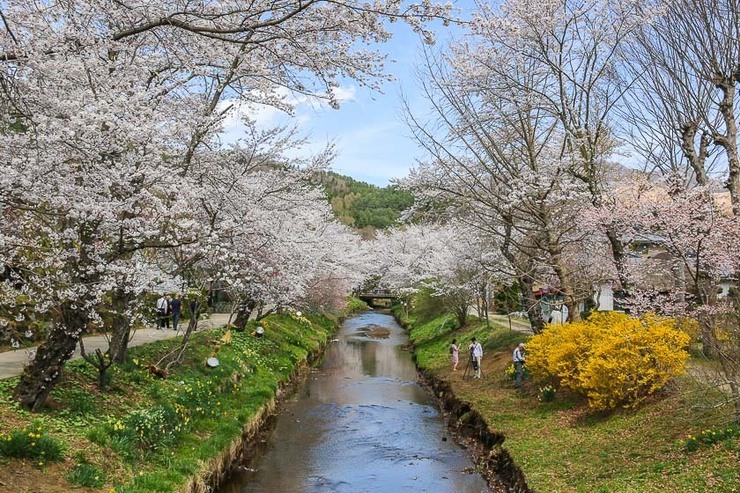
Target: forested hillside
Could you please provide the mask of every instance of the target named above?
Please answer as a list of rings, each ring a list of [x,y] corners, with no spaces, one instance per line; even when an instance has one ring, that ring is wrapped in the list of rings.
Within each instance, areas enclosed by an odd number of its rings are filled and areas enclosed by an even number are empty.
[[[343,223],[370,234],[376,229],[384,229],[394,224],[398,219],[402,211],[409,208],[413,203],[413,195],[409,192],[392,185],[381,188],[377,186],[355,180],[349,177],[332,172],[325,172],[320,175],[321,182],[325,189],[333,210],[338,219]]]

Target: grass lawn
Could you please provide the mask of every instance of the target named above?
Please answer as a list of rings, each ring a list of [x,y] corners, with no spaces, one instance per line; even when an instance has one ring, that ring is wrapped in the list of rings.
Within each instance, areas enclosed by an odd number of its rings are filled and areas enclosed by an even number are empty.
[[[738,435],[711,445],[702,445],[692,453],[684,447],[687,436],[726,425],[731,419],[729,407],[715,407],[711,405],[721,400],[717,392],[688,377],[679,380],[636,410],[621,410],[608,414],[590,411],[583,400],[572,396],[558,394],[553,402],[540,402],[538,386],[530,381],[525,381],[521,392],[517,392],[505,372],[516,344],[527,339],[527,334],[493,324],[489,329],[477,321],[472,321],[463,329],[457,329],[453,316],[444,316],[423,324],[418,324],[410,330],[418,364],[450,382],[458,397],[471,403],[484,416],[492,430],[501,432],[507,437],[504,446],[524,472],[530,487],[539,492],[724,492],[740,491],[740,441]],[[466,353],[461,350],[461,366],[453,373],[447,346],[454,336],[465,349],[473,335],[484,345],[483,378],[463,380]]]
[[[320,316],[270,315],[260,323],[267,329],[264,337],[255,337],[249,328],[244,332],[232,332],[232,342],[224,342],[225,329],[198,332],[193,337],[184,364],[175,368],[166,379],[152,377],[146,366],[155,363],[178,343],[179,339],[160,341],[130,349],[127,364],[112,367],[110,389],[102,393],[95,387],[96,371],[81,359],[68,363],[62,380],[52,392],[47,408],[35,415],[22,410],[12,398],[12,390],[19,379],[0,380],[0,491],[47,493],[74,491],[94,491],[122,493],[169,492],[184,491],[188,482],[210,470],[209,464],[240,438],[244,428],[253,425],[258,411],[273,401],[276,391],[332,334],[336,321]],[[47,459],[46,450],[39,452],[40,434],[52,445],[62,447],[61,461]],[[217,345],[219,366],[211,369],[205,365],[206,359],[214,355]]]

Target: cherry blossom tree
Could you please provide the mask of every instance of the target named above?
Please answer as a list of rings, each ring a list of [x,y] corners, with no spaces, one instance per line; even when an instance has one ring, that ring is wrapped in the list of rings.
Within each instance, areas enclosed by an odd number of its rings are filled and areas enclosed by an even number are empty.
[[[130,268],[136,252],[146,248],[165,248],[180,241],[168,233],[179,228],[176,221],[189,209],[186,196],[170,196],[176,172],[164,157],[172,152],[171,139],[176,138],[179,126],[171,126],[173,117],[185,124],[187,116],[177,117],[177,107],[136,89],[141,84],[135,76],[109,77],[109,70],[117,64],[102,59],[80,57],[66,60],[63,73],[56,60],[38,69],[19,65],[11,82],[19,97],[12,100],[13,108],[3,116],[17,126],[5,134],[2,152],[2,201],[5,214],[2,231],[6,248],[4,263],[13,268],[9,296],[16,296],[15,283],[31,302],[33,311],[51,313],[52,324],[47,341],[41,345],[18,385],[18,396],[24,406],[34,409],[41,405],[66,360],[70,357],[82,332],[101,321],[100,307],[105,301],[106,293],[140,291],[146,283]],[[108,307],[122,317],[126,315],[127,305]],[[142,125],[141,114],[163,115]]]
[[[538,76],[534,64],[526,64],[522,71],[519,61],[507,49],[497,52],[481,64],[476,64],[480,47],[474,49],[464,46],[448,60],[429,57],[423,88],[437,116],[432,122],[424,122],[411,115],[410,122],[418,139],[433,156],[432,160],[416,167],[407,182],[424,201],[439,202],[448,206],[446,211],[488,237],[515,270],[526,297],[530,316],[535,330],[541,330],[542,320],[539,304],[532,298],[532,287],[554,274],[572,317],[578,318],[577,305],[584,294],[576,292],[571,272],[564,261],[567,249],[576,247],[586,232],[578,229],[578,212],[588,199],[588,191],[569,171],[572,165],[568,155],[563,154],[564,137],[556,117],[541,110],[540,96],[533,93],[509,92],[511,78],[528,79],[527,85],[536,86]]]
[[[243,188],[234,189],[230,206],[224,210],[224,217],[216,229],[216,242],[208,247],[208,258],[219,260],[214,271],[218,280],[227,287],[239,302],[234,324],[238,327],[243,325],[254,308],[268,308],[260,310],[262,315],[279,308],[297,304],[307,296],[312,284],[325,276],[341,279],[349,278],[353,284],[361,279],[361,270],[352,265],[352,251],[357,245],[358,237],[348,229],[333,220],[330,208],[323,193],[311,184],[296,180],[292,173],[276,170],[257,173],[242,181]]]
[[[731,287],[739,264],[738,223],[732,212],[730,203],[718,192],[719,187],[695,187],[689,190],[677,190],[672,175],[660,180],[635,174],[629,184],[625,184],[620,191],[614,218],[627,245],[631,242],[648,243],[656,252],[648,256],[636,256],[629,265],[634,288],[626,304],[635,314],[651,311],[697,321],[704,352],[712,358],[708,365],[717,367],[717,384],[723,388],[729,388],[736,415],[740,417],[738,371],[740,334],[737,329],[737,301],[735,288]]]
[[[377,239],[370,242],[374,257],[374,263],[382,283],[402,294],[414,293],[423,287],[430,289],[433,296],[439,299],[441,303],[455,313],[460,325],[464,325],[470,308],[474,306],[482,287],[486,287],[497,279],[504,279],[506,274],[502,269],[503,259],[491,254],[491,249],[479,235],[477,231],[460,225],[440,224],[413,224],[396,228],[379,234]]]
[[[617,78],[619,46],[642,24],[633,3],[604,0],[536,2],[525,0],[509,0],[496,7],[480,2],[467,39],[452,46],[447,55],[428,54],[420,83],[435,116],[427,122],[414,114],[408,118],[417,138],[434,158],[417,169],[411,181],[418,191],[428,190],[429,199],[454,204],[469,223],[488,233],[517,270],[524,295],[531,298],[531,287],[547,279],[554,279],[554,287],[562,293],[571,318],[578,318],[578,302],[589,295],[594,283],[578,277],[587,270],[576,262],[598,257],[580,253],[582,246],[590,245],[603,252],[603,242],[583,242],[589,235],[580,219],[588,209],[609,202],[608,174],[611,167],[609,160],[619,143],[613,132],[614,107],[623,94]],[[604,216],[606,237],[622,288],[629,289],[624,249],[615,226]],[[532,298],[527,303],[535,331],[543,326],[538,305]],[[601,273],[608,267],[602,265],[594,268]]]
[[[738,373],[740,338],[736,329],[736,306],[733,299],[735,288],[726,289],[737,277],[736,219],[740,210],[740,163],[738,157],[737,113],[738,103],[738,22],[740,11],[735,1],[702,2],[677,0],[668,2],[643,2],[637,7],[641,14],[648,12],[652,20],[640,28],[623,48],[626,65],[622,73],[627,90],[621,114],[636,161],[655,177],[652,189],[661,189],[662,195],[657,201],[654,196],[641,207],[619,208],[615,214],[630,218],[632,227],[655,235],[674,262],[675,287],[658,297],[653,293],[636,293],[635,305],[643,306],[664,298],[661,309],[672,308],[679,313],[684,309],[699,320],[704,351],[720,366],[720,383],[725,388],[729,387],[735,404],[736,418],[740,416]],[[721,185],[727,191],[719,194]]]
[[[92,324],[100,324],[102,306],[112,298],[105,310],[114,310],[120,323],[113,338],[115,359],[124,355],[133,300],[155,277],[136,253],[176,249],[210,234],[211,224],[198,222],[190,210],[200,202],[198,165],[205,149],[216,144],[219,128],[231,109],[223,100],[232,97],[290,109],[277,87],[334,101],[332,89],[343,76],[373,87],[383,78],[381,53],[360,48],[360,44],[387,40],[384,20],[403,19],[423,33],[423,23],[448,11],[429,2],[418,5],[391,1],[365,5],[342,1],[216,2],[123,2],[98,1],[68,2],[5,2],[0,8],[2,27],[0,31],[0,87],[4,93],[0,126],[7,144],[0,151],[0,200],[2,204],[2,261],[10,274],[3,284],[3,296],[16,301],[20,292],[25,300],[22,309],[52,314],[50,334],[22,378],[16,394],[24,407],[40,408],[83,332]]]
[[[620,141],[617,105],[622,101],[625,89],[616,75],[621,69],[620,49],[647,20],[652,19],[654,8],[640,7],[643,2],[606,0],[536,2],[529,0],[506,1],[497,9],[483,3],[479,4],[479,15],[471,26],[479,49],[468,58],[459,57],[473,66],[484,66],[489,70],[503,74],[505,80],[498,87],[515,97],[537,98],[535,109],[540,113],[556,120],[562,145],[561,154],[567,163],[563,168],[587,190],[592,205],[600,208],[611,203],[609,181],[610,161]],[[614,226],[606,224],[604,228],[622,289],[628,292],[630,287],[625,265],[626,253]],[[502,51],[511,54],[511,64],[501,64],[495,54]],[[528,78],[520,76],[521,72],[535,75]]]

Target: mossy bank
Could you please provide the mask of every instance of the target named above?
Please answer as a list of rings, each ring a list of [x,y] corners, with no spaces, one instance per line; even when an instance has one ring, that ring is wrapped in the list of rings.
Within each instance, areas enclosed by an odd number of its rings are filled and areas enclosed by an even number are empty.
[[[730,410],[708,406],[707,398],[714,390],[687,377],[679,379],[667,389],[635,409],[603,413],[592,412],[584,399],[557,393],[553,401],[545,401],[537,383],[525,379],[522,391],[517,391],[508,373],[514,347],[529,338],[529,334],[493,324],[489,327],[477,319],[469,320],[464,328],[459,328],[452,314],[427,319],[415,318],[399,311],[396,315],[408,329],[418,367],[435,394],[442,399],[451,424],[468,443],[476,456],[480,471],[490,477],[497,476],[503,483],[494,484],[505,491],[568,492],[607,492],[611,493],[735,491],[740,483],[740,441],[737,434],[725,433],[723,440],[705,441],[697,447],[689,447],[692,436],[716,436],[707,430],[722,430],[728,421]],[[465,349],[473,335],[484,344],[483,379],[464,379],[466,360]],[[459,369],[453,373],[448,347],[454,337],[462,347]]]
[[[46,408],[40,413],[31,414],[21,409],[12,399],[11,391],[18,379],[0,381],[0,431],[4,444],[0,461],[0,490],[19,492],[63,492],[76,487],[83,491],[103,491],[107,493],[190,492],[207,492],[222,480],[235,460],[239,459],[268,416],[275,412],[281,391],[298,377],[319,356],[336,327],[338,319],[315,315],[278,314],[262,319],[265,335],[257,338],[252,324],[243,332],[216,329],[196,333],[186,354],[185,362],[171,371],[166,378],[158,378],[147,368],[177,345],[178,339],[162,341],[131,349],[126,365],[112,367],[110,389],[102,393],[95,387],[95,370],[81,360],[68,363],[62,382],[53,392]],[[62,449],[57,461],[38,454],[38,436]],[[219,366],[209,367],[205,362],[215,355]]]

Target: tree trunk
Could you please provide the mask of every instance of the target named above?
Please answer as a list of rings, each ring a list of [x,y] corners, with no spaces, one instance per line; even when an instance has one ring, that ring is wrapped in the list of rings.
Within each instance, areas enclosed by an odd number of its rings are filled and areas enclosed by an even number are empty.
[[[721,77],[714,81],[716,87],[722,91],[723,97],[719,104],[719,110],[722,115],[725,126],[725,134],[714,134],[714,142],[724,148],[727,157],[728,177],[726,187],[730,193],[733,213],[736,216],[740,216],[740,157],[738,154],[738,137],[737,124],[735,114],[735,104],[736,94],[734,77]]]
[[[198,322],[200,314],[200,303],[196,301],[191,301],[189,304],[190,315],[191,317],[188,326],[187,331],[194,331],[197,327]]]
[[[245,326],[249,319],[251,312],[249,309],[243,308],[240,307],[236,312],[236,316],[234,320],[234,325],[237,331],[244,331]]]
[[[454,311],[455,311],[459,327],[464,327],[467,320],[467,314],[469,307],[468,303],[459,303]]]
[[[176,365],[181,364],[184,360],[184,354],[189,344],[189,341],[192,335],[197,329],[199,318],[200,303],[196,301],[191,301],[189,305],[191,316],[188,326],[183,335],[183,338],[179,346],[159,360],[154,366],[158,368],[163,365],[166,373],[167,373]]]
[[[606,235],[611,247],[612,254],[621,288],[623,292],[629,294],[632,288],[632,285],[629,277],[627,261],[627,255],[625,251],[625,247],[623,242],[620,238],[614,226],[611,225],[606,228]]]
[[[732,358],[728,357],[724,352],[720,351],[719,358],[723,374],[726,378],[730,391],[733,403],[734,419],[735,423],[740,424],[740,387],[738,379],[738,362]]]
[[[723,331],[717,325],[722,323],[711,313],[702,310],[697,316],[702,344],[702,352],[708,359],[717,359],[722,349],[722,343],[717,339],[718,333]],[[692,287],[694,294],[703,306],[712,307],[717,307],[717,285],[707,276],[699,272],[694,277],[694,283]]]
[[[183,339],[179,347],[179,352],[178,350],[177,355],[166,368],[169,371],[171,367],[175,364],[181,364],[183,361],[183,357],[189,343],[189,341],[192,335],[197,328],[197,319],[194,324],[189,324],[188,327],[183,336]]]
[[[479,318],[486,320],[486,326],[489,327],[490,326],[489,319],[489,293],[486,283],[482,283],[479,288],[478,305]]]
[[[130,293],[125,292],[117,289],[113,296],[112,303],[112,309],[113,313],[111,330],[110,351],[111,360],[117,364],[121,364],[125,362],[128,345],[130,341],[131,327],[130,321],[125,314],[134,296]]]
[[[533,287],[534,281],[530,276],[527,275],[520,277],[519,282],[522,288],[522,295],[525,309],[526,309],[532,330],[534,334],[541,334],[544,328],[544,320],[542,316],[542,312],[540,302],[533,296]]]
[[[59,320],[55,321],[45,342],[39,346],[33,361],[25,368],[21,376],[20,381],[15,390],[15,396],[22,407],[31,411],[38,411],[46,400],[49,394],[60,378],[65,364],[72,356],[87,322],[87,316],[82,310],[73,309],[68,302],[61,308]]]
[[[126,356],[129,342],[130,342],[131,331],[130,327],[127,323],[125,327],[114,328],[111,335],[110,346],[110,352],[112,361],[118,364],[125,363]]]
[[[550,265],[558,278],[560,285],[560,289],[564,298],[564,304],[568,310],[568,314],[567,321],[572,322],[580,321],[580,313],[578,310],[578,300],[569,273],[562,261],[562,254],[560,246],[553,238],[551,231],[547,230],[547,249],[550,256]]]
[[[237,331],[243,331],[255,307],[255,303],[251,301],[245,302],[239,304],[235,313],[234,321],[233,323]]]

